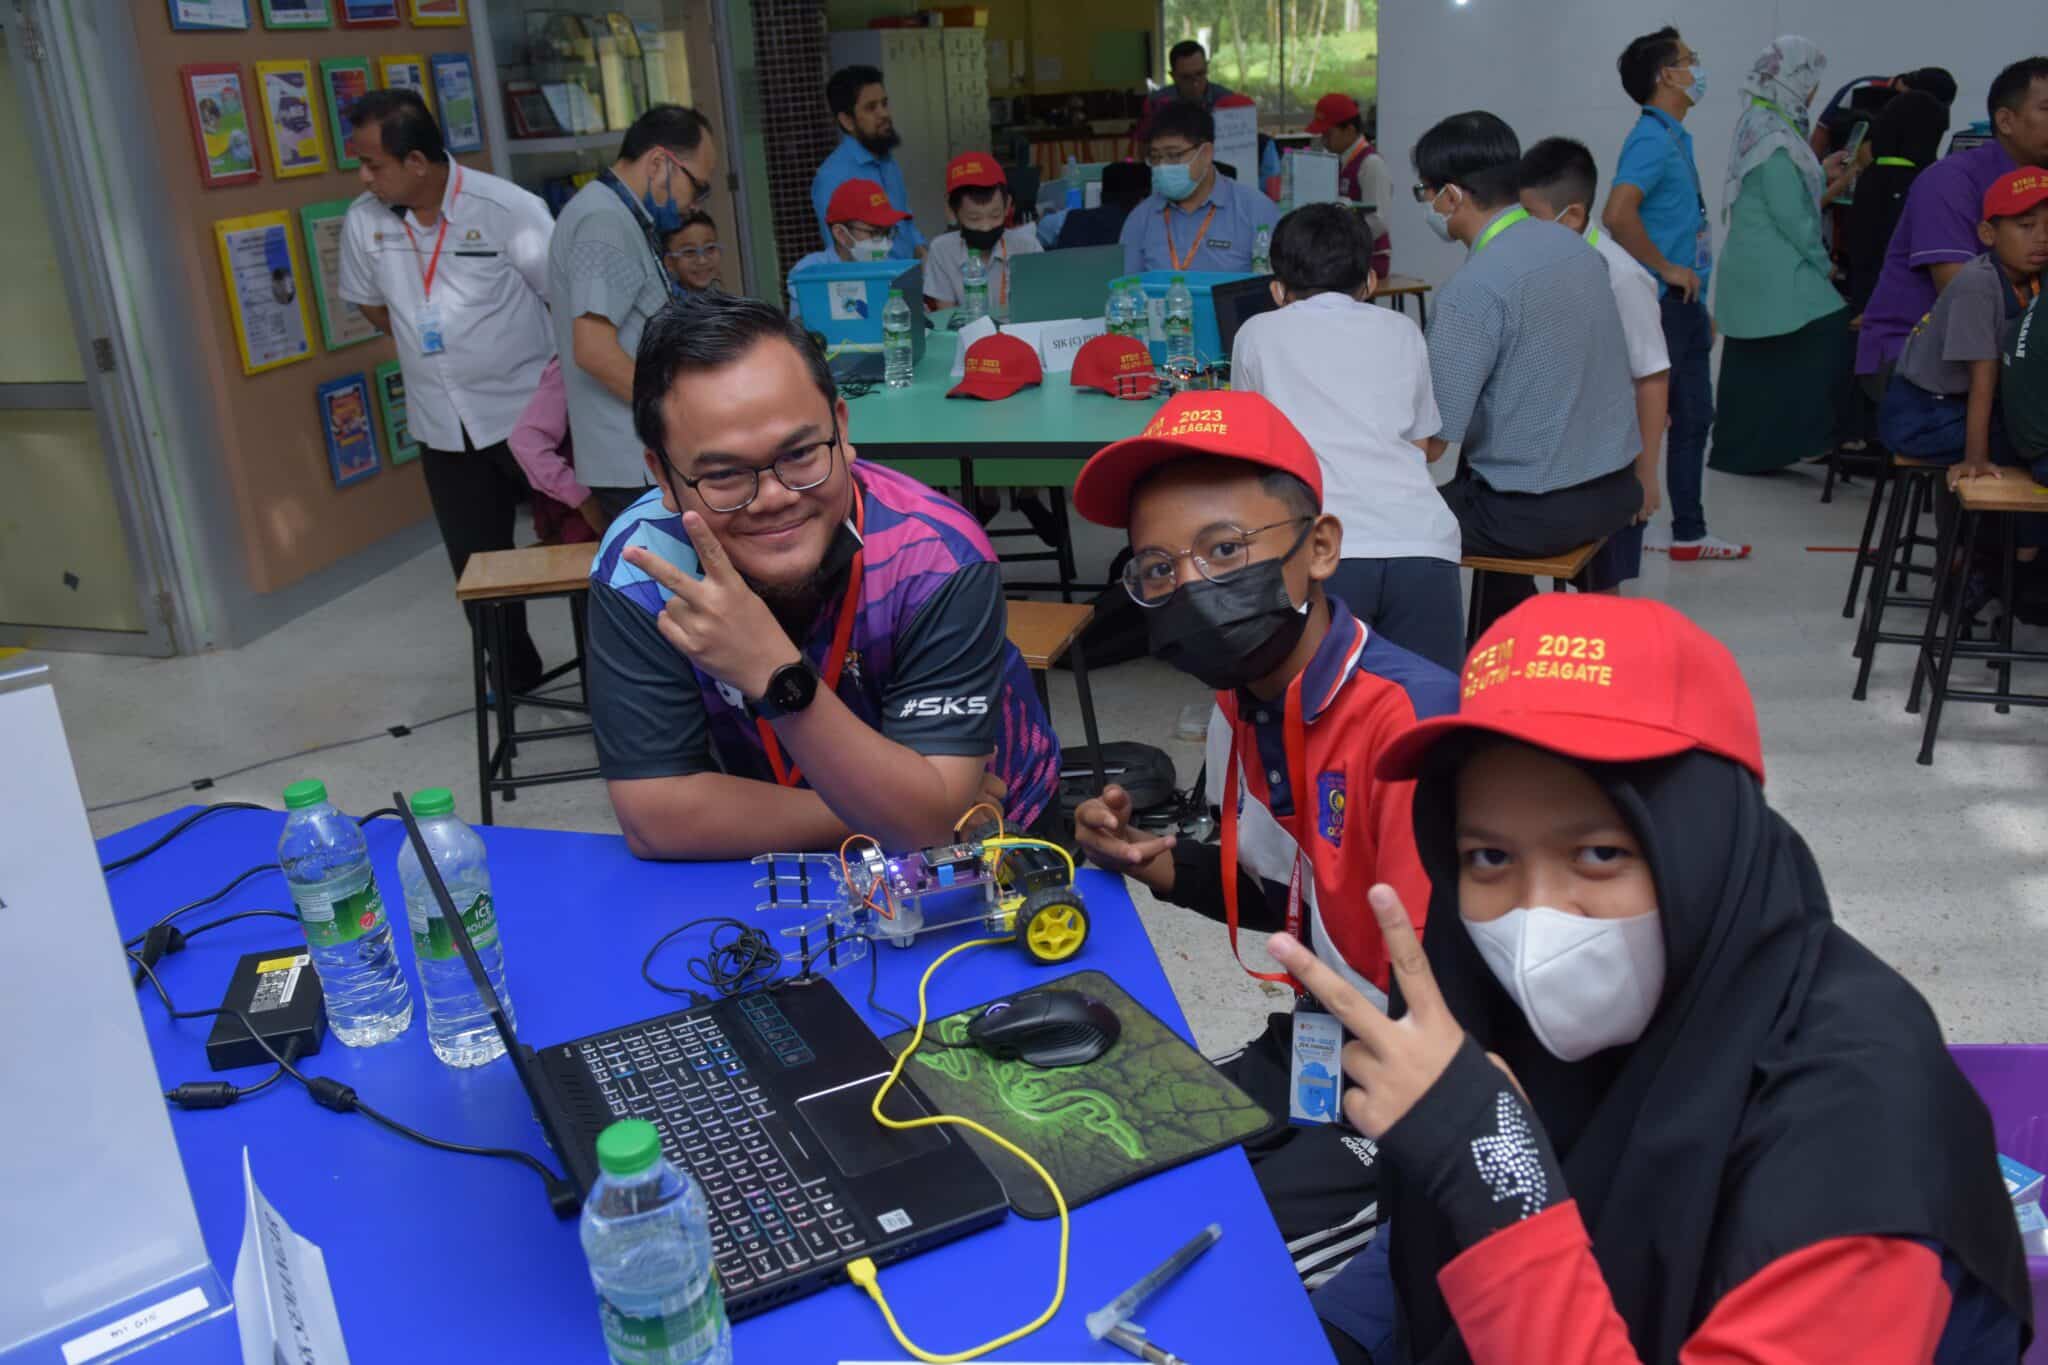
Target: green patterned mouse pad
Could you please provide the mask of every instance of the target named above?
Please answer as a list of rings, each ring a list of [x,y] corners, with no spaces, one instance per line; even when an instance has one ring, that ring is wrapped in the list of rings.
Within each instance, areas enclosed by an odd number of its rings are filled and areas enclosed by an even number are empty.
[[[1101,972],[1085,970],[1032,989],[1074,990],[1103,1002],[1123,1025],[1119,1041],[1099,1059],[1077,1068],[1040,1069],[1019,1061],[995,1061],[977,1048],[946,1049],[930,1046],[929,1035],[964,1044],[968,1024],[986,1005],[931,1021],[927,1038],[905,1070],[938,1111],[973,1118],[1032,1154],[1056,1179],[1071,1209],[1143,1177],[1247,1140],[1267,1130],[1274,1120],[1182,1039]],[[1013,1210],[1027,1218],[1052,1218],[1058,1212],[1043,1181],[1016,1159],[978,1135],[955,1128],[1001,1178]],[[899,1054],[912,1037],[907,1029],[884,1040],[892,1054]]]

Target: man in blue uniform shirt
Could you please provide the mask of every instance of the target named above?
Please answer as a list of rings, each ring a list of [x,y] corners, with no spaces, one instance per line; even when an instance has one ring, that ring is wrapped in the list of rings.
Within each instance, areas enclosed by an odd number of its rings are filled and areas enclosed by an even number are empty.
[[[1214,118],[1207,110],[1195,104],[1175,102],[1161,109],[1153,120],[1147,158],[1151,171],[1153,193],[1129,214],[1120,236],[1127,271],[1250,271],[1258,231],[1270,234],[1279,217],[1276,206],[1255,188],[1217,175],[1214,160]]]
[[[827,220],[827,208],[840,184],[856,178],[880,183],[893,207],[907,214],[911,211],[902,170],[892,155],[901,138],[895,128],[882,72],[872,66],[856,65],[836,70],[826,85],[827,103],[843,135],[838,147],[821,163],[811,185],[811,196],[824,250],[833,251],[835,244]],[[923,259],[926,240],[913,219],[907,217],[895,231],[891,255],[899,259]]]

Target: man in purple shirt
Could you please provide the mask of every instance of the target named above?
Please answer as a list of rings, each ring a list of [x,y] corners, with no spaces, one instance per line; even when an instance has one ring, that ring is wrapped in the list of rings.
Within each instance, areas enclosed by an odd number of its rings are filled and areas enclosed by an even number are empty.
[[[1858,375],[1882,377],[1894,365],[1912,328],[1927,314],[1951,278],[1982,251],[1976,228],[1986,189],[2020,165],[2048,167],[2048,57],[2033,57],[2008,66],[1993,82],[1987,99],[1994,140],[1936,162],[1914,181],[1886,253],[1882,271],[1863,315],[1856,364]]]

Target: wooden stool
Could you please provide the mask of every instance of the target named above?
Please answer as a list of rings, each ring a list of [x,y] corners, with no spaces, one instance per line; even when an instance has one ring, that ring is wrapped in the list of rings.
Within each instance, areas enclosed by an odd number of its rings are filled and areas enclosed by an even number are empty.
[[[1917,529],[1922,515],[1941,494],[1946,464],[1894,455],[1889,462],[1889,474],[1873,490],[1872,499],[1844,613],[1848,615],[1869,557],[1869,537],[1881,503],[1885,509],[1883,529],[1875,559],[1869,561],[1870,585],[1853,653],[1860,662],[1851,698],[1864,700],[1877,644],[1920,645],[1921,633],[1884,630],[1884,617],[1889,607],[1930,608],[1936,599],[1906,596],[1912,573],[1939,575],[1940,563],[1931,568],[1914,563],[1913,554],[1917,547],[1937,545]]]
[[[1093,605],[1041,602],[1025,599],[1007,599],[1007,639],[1018,650],[1032,674],[1041,702],[1050,718],[1047,672],[1061,657],[1070,654],[1086,741],[1091,751],[1097,794],[1107,785],[1107,777],[1080,635],[1095,615]]]
[[[588,676],[582,673],[585,654],[585,620],[590,570],[598,548],[596,543],[478,552],[468,558],[455,593],[465,606],[471,623],[479,782],[483,824],[492,824],[493,792],[502,792],[507,802],[515,800],[517,787],[589,779],[600,775],[596,766],[516,776],[511,766],[519,742],[592,734],[589,723],[521,731],[515,727],[515,704],[526,703],[588,713]],[[543,684],[576,669],[584,693],[581,701],[512,693],[502,639],[504,610],[511,605],[552,597],[569,597],[576,648],[575,657],[542,675]],[[492,711],[496,711],[497,743],[491,744]]]
[[[2048,694],[2016,694],[2010,689],[2013,663],[2048,663],[2048,651],[2022,651],[2014,648],[2015,524],[2019,516],[2048,514],[2048,490],[2016,470],[2006,469],[2002,478],[1969,479],[1958,486],[1959,514],[1941,536],[1931,607],[1907,710],[1918,710],[1923,683],[1931,677],[1933,685],[1918,763],[1930,765],[1942,710],[1946,701],[1988,702],[2002,715],[2013,705],[2048,707]],[[1993,641],[1961,642],[1962,602],[1982,520],[1988,515],[2001,516],[2003,618]],[[1990,692],[1953,687],[1951,681],[1952,667],[1957,657],[1980,659],[1996,669],[1998,690]],[[1945,609],[1949,615],[1946,632],[1937,632],[1936,624]],[[1959,540],[1963,548],[1959,561],[1952,551]]]
[[[1490,573],[1554,578],[1556,589],[1561,591],[1568,581],[1579,576],[1605,542],[1604,537],[1560,554],[1544,558],[1517,559],[1480,556],[1464,556],[1460,562],[1461,567],[1472,571],[1473,576],[1468,608],[1467,637],[1468,648],[1475,644],[1481,632],[1480,609],[1484,576]]]
[[[1414,277],[1391,274],[1378,282],[1370,301],[1388,303],[1394,310],[1406,313],[1406,302],[1412,298],[1417,304],[1421,326],[1426,332],[1429,322],[1427,298],[1434,288],[1428,282]]]

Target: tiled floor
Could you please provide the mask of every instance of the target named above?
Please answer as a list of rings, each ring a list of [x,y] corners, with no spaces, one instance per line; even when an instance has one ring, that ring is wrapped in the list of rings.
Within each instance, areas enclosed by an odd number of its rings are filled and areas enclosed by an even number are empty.
[[[1759,699],[1773,802],[1801,830],[1821,862],[1837,917],[1922,988],[1955,1040],[2003,1041],[2042,1036],[2035,954],[2048,943],[2048,716],[2025,710],[2001,717],[1985,706],[1951,708],[1933,768],[1914,765],[1919,723],[1901,710],[1912,659],[1902,648],[1882,651],[1868,702],[1850,701],[1852,624],[1839,617],[1850,557],[1809,547],[1853,546],[1866,505],[1862,483],[1826,507],[1817,502],[1818,480],[1802,471],[1762,480],[1709,476],[1710,515],[1718,532],[1758,544],[1747,563],[1675,566],[1650,554],[1640,592],[1669,599],[1719,634],[1736,652]],[[438,549],[238,652],[164,661],[78,655],[48,655],[95,830],[104,833],[190,801],[233,798],[276,802],[282,785],[302,775],[321,775],[343,807],[363,811],[386,803],[392,790],[449,784],[466,812],[476,810],[467,638]],[[1235,967],[1220,927],[1141,897],[1141,912],[1203,1046],[1217,1052],[1249,1036],[1272,998]],[[1162,744],[1192,780],[1200,747],[1172,738],[1180,706],[1203,699],[1201,686],[1148,661],[1097,672],[1094,689],[1104,736]],[[594,783],[534,789],[498,809],[500,823],[607,832],[615,829],[601,787]],[[550,660],[568,653],[566,606],[537,607],[535,630]],[[1056,723],[1064,737],[1080,740],[1071,682],[1061,673],[1052,685]],[[1115,542],[1095,528],[1084,528],[1083,571],[1099,571]],[[556,741],[546,760],[588,761],[587,741]],[[184,784],[254,764],[201,797]],[[281,756],[366,736],[374,737],[306,757]],[[402,740],[383,733],[398,723],[418,727]]]

